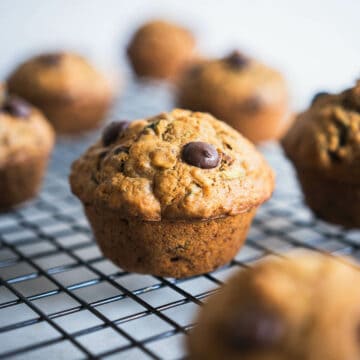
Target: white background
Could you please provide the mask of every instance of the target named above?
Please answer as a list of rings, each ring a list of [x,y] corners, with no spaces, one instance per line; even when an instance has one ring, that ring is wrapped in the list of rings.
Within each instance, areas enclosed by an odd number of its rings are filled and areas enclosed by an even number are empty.
[[[80,52],[90,57],[94,62],[111,71],[118,70],[126,72],[123,49],[132,31],[141,21],[153,17],[163,17],[175,20],[190,27],[198,36],[200,48],[207,54],[221,55],[235,47],[243,49],[282,70],[288,79],[295,109],[306,105],[313,92],[324,89],[336,91],[353,83],[360,73],[360,0],[305,0],[301,1],[281,0],[266,1],[262,0],[196,0],[192,1],[164,0],[0,0],[0,42],[1,46],[0,67],[0,78],[4,79],[6,75],[24,56],[47,49],[69,48]]]

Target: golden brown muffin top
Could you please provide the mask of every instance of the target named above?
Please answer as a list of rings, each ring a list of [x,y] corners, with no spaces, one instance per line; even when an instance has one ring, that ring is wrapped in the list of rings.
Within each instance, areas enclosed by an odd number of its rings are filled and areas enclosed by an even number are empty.
[[[330,177],[337,178],[346,181],[359,183],[360,173],[360,81],[358,81],[355,87],[349,89],[337,95],[322,93],[315,97],[309,109],[299,114],[293,126],[289,131],[283,140],[283,146],[288,157],[295,162],[296,166],[311,168],[325,174]]]
[[[190,359],[199,359],[284,360],[294,359],[305,360],[335,360],[339,359],[356,360],[360,358],[359,330],[360,326],[360,287],[355,285],[360,282],[360,272],[344,261],[315,253],[306,253],[301,255],[297,254],[290,259],[275,258],[264,261],[247,270],[240,271],[232,277],[222,290],[211,298],[205,305],[197,320],[198,325],[189,336]]]
[[[0,105],[0,166],[4,166],[8,163],[25,160],[30,156],[37,156],[50,151],[54,143],[54,132],[41,112],[18,97],[13,95],[7,95]]]
[[[137,217],[143,220],[158,221],[162,219],[207,219],[240,213],[258,205],[270,197],[274,186],[274,174],[262,156],[249,141],[227,125],[208,114],[176,109],[171,112],[128,123],[113,123],[104,131],[103,138],[87,150],[84,155],[73,164],[70,179],[72,190],[85,204],[92,204],[120,211],[125,218]]]
[[[111,94],[110,82],[83,57],[77,54],[66,52],[58,52],[39,55],[28,60],[19,66],[10,76],[8,82],[9,91],[16,93],[27,99],[46,102],[57,101],[70,101],[74,99],[91,97],[98,94]]]
[[[195,47],[195,41],[194,37],[190,31],[178,25],[162,20],[153,20],[141,26],[132,37],[127,50],[130,57],[135,63],[139,62],[143,69],[139,70],[141,75],[157,76],[162,77],[170,77],[175,76],[181,63],[191,60],[194,55]],[[160,69],[164,66],[164,70]]]
[[[180,91],[193,91],[197,93],[199,97],[211,97],[215,99],[219,97],[223,97],[237,102],[238,109],[249,110],[255,109],[263,104],[272,103],[275,101],[283,102],[284,92],[286,89],[285,81],[281,73],[245,55],[238,51],[235,51],[228,56],[220,59],[213,59],[205,60],[196,64],[187,71],[179,81],[179,85]]]

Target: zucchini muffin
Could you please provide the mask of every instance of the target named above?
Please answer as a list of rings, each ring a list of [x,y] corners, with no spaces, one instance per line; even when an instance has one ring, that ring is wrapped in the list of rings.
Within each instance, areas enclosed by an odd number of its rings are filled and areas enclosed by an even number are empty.
[[[360,327],[360,287],[355,285],[360,282],[360,271],[344,261],[315,253],[307,253],[288,259],[275,258],[261,261],[253,267],[236,273],[220,291],[209,299],[202,309],[197,319],[198,324],[190,333],[188,344],[191,360],[216,360],[220,359],[235,360],[288,360],[292,359],[303,360],[358,360],[360,356],[359,331]]]
[[[325,220],[348,227],[360,227],[360,81],[355,87],[334,95],[323,93],[316,95],[309,109],[299,114],[293,126],[283,140],[283,146],[286,154],[295,166],[305,197],[306,202],[316,215]]]
[[[160,20],[156,20],[147,23],[140,27],[134,35],[129,44],[127,49],[127,53],[133,69],[138,76],[174,79],[193,59],[195,55],[195,40],[190,31],[175,24]]]
[[[0,202],[0,211],[5,211],[12,207],[32,198],[37,194],[43,178],[54,142],[54,132],[40,111],[33,107],[23,100],[18,97],[11,95],[7,95],[2,91],[0,103],[0,187],[1,191]]]
[[[95,128],[104,118],[112,101],[112,90],[110,84],[104,76],[99,72],[84,58],[76,54],[63,52],[40,55],[30,59],[18,67],[10,76],[8,80],[9,91],[19,95],[42,110],[58,133],[76,133]]]
[[[198,111],[206,111],[223,120],[236,129],[243,135],[255,143],[278,138],[284,133],[289,125],[288,94],[286,83],[282,75],[277,71],[257,61],[246,56],[236,51],[225,58],[205,61],[197,64],[185,71],[179,81],[178,87],[177,102],[180,107]]]
[[[70,179],[72,191],[82,202],[96,238],[104,254],[125,270],[162,276],[182,277],[205,273],[231,260],[244,242],[249,226],[258,206],[270,197],[274,186],[273,172],[253,145],[230,127],[208,114],[177,109],[151,118],[130,122],[118,122],[110,124],[104,131],[102,138],[73,164]]]

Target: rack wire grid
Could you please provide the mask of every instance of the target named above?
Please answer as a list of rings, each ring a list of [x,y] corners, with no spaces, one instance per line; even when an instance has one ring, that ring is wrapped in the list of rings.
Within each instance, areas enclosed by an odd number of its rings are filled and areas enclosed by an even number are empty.
[[[0,358],[33,359],[68,359],[94,358],[117,359],[180,359],[186,356],[184,341],[188,330],[192,327],[194,314],[208,296],[212,295],[231,274],[267,256],[282,256],[291,249],[304,247],[335,254],[348,254],[359,260],[360,231],[342,229],[317,220],[303,204],[302,197],[291,167],[276,144],[266,145],[262,150],[277,172],[277,187],[271,200],[260,208],[249,233],[246,244],[231,263],[211,273],[191,278],[178,280],[125,272],[103,257],[96,244],[79,202],[69,191],[68,176],[70,163],[95,139],[96,134],[79,139],[63,139],[58,141],[42,191],[37,199],[18,209],[0,216]],[[171,92],[167,86],[132,83],[114,110],[114,115],[120,119],[131,119],[154,114],[172,108]]]

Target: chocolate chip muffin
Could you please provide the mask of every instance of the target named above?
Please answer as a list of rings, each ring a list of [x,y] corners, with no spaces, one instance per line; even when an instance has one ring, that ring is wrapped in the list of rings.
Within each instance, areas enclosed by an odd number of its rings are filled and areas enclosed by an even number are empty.
[[[18,67],[10,76],[8,80],[9,91],[19,95],[42,110],[59,133],[76,133],[97,127],[104,118],[112,101],[112,90],[109,83],[104,76],[100,73],[82,57],[72,53],[61,52],[40,55],[30,59]]]
[[[221,291],[210,298],[198,316],[198,324],[191,332],[188,340],[190,359],[197,360],[227,359],[256,360],[287,360],[291,359],[304,360],[356,360],[360,358],[359,330],[360,326],[360,288],[354,285],[360,281],[360,272],[344,261],[316,253],[309,253],[286,260],[278,258],[261,262],[250,269],[241,271],[232,278]]]
[[[178,87],[177,102],[179,106],[192,110],[209,112],[227,123],[236,129],[246,137],[255,143],[280,137],[289,125],[288,96],[285,80],[280,73],[255,60],[248,57],[237,51],[224,58],[205,61],[197,64],[185,71],[179,81]]]
[[[162,276],[183,277],[208,272],[229,261],[237,252],[244,241],[252,219],[258,206],[270,197],[274,184],[273,173],[260,153],[243,137],[224,123],[207,114],[176,109],[169,113],[164,113],[151,118],[130,122],[111,123],[105,130],[101,139],[73,164],[70,179],[72,191],[82,202],[96,238],[104,254],[125,270]]]
[[[129,44],[127,49],[127,53],[130,61],[135,72],[138,76],[173,79],[193,60],[195,53],[195,40],[190,31],[175,24],[160,20],[156,20],[147,23],[140,27],[134,35]]]
[[[10,208],[34,197],[37,193],[41,184],[52,148],[54,143],[54,134],[52,129],[40,111],[31,106],[26,102],[18,97],[9,95],[3,95],[0,104],[0,187],[1,191],[0,202],[0,211],[4,211]]]
[[[360,81],[356,86],[341,93],[332,95],[324,93],[316,95],[309,109],[298,115],[293,127],[289,131],[283,140],[283,146],[286,154],[295,166],[307,203],[314,213],[325,220],[348,227],[360,227]]]

